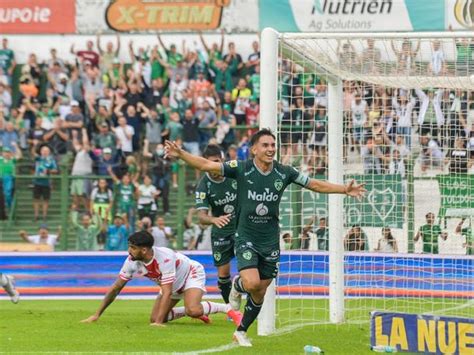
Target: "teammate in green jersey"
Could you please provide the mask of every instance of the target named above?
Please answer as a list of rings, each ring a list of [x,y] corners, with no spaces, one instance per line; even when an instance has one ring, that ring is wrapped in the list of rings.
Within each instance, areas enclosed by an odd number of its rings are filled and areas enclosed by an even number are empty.
[[[463,224],[466,219],[467,218],[462,218],[460,222],[458,224],[455,230],[455,233],[460,234],[466,237],[466,242],[462,244],[466,249],[466,255],[474,255],[474,228],[470,226],[463,228]]]
[[[434,213],[430,212],[425,215],[426,220],[426,224],[420,227],[417,233],[414,238],[414,242],[417,242],[421,238],[423,242],[423,253],[430,254],[439,254],[439,250],[438,237],[440,237],[444,240],[446,240],[448,236],[447,232],[443,232],[440,225],[435,223],[435,217]]]
[[[206,173],[201,179],[196,189],[196,206],[200,223],[206,225],[212,225],[211,235],[213,259],[218,272],[218,287],[225,303],[229,305],[229,296],[231,289],[230,262],[234,257],[234,238],[236,230],[237,190],[237,181],[232,179],[226,178],[218,174],[210,173]],[[213,162],[220,163],[224,162],[223,153],[219,146],[210,144],[203,152],[203,157]],[[234,310],[239,318],[238,324],[241,320],[240,312]],[[213,214],[209,214],[209,208]]]
[[[167,141],[164,146],[167,156],[181,159],[194,168],[214,174],[219,174],[237,180],[238,187],[237,232],[235,238],[235,249],[239,274],[234,280],[230,296],[230,302],[234,309],[240,309],[240,294],[245,293],[249,294],[241,324],[234,333],[234,339],[242,346],[252,346],[246,334],[248,328],[258,316],[268,287],[277,275],[280,254],[279,243],[279,226],[278,221],[280,200],[285,189],[289,184],[294,183],[316,192],[323,193],[337,193],[359,198],[363,196],[366,190],[363,185],[358,185],[352,180],[348,185],[344,186],[310,178],[290,166],[283,165],[274,160],[276,149],[275,137],[270,130],[263,129],[253,135],[250,142],[253,160],[241,161],[213,162],[204,158],[192,155],[186,152],[173,142]]]

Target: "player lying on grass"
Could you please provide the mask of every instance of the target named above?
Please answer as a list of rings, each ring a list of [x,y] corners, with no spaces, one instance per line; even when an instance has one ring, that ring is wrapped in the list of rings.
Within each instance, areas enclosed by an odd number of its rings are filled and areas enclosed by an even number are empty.
[[[187,316],[200,319],[206,323],[209,323],[208,315],[212,313],[226,313],[237,325],[241,319],[240,313],[233,310],[227,305],[207,301],[201,302],[202,298],[206,291],[205,286],[205,271],[201,264],[180,253],[164,247],[153,247],[154,240],[151,234],[146,231],[141,231],[130,235],[128,248],[129,256],[126,260],[115,283],[109,289],[96,313],[81,322],[88,323],[97,321],[104,311],[116,298],[128,281],[138,276],[144,276],[157,283],[161,289],[153,307],[150,318],[151,326],[163,326],[166,322]],[[182,299],[184,299],[184,307],[173,307]]]
[[[196,206],[200,223],[207,225],[212,225],[211,237],[213,260],[218,272],[218,287],[225,303],[229,305],[229,296],[231,289],[230,262],[234,257],[234,238],[236,230],[237,190],[237,181],[233,179],[229,179],[217,174],[206,173],[201,179],[196,189]],[[211,161],[220,163],[224,162],[223,153],[219,146],[211,144],[206,147],[203,153],[203,157]]]
[[[234,333],[234,340],[242,346],[253,346],[247,336],[247,330],[257,317],[260,311],[267,288],[278,273],[278,263],[280,258],[279,235],[279,206],[282,195],[287,186],[294,183],[313,191],[321,193],[337,193],[359,198],[364,195],[365,189],[363,185],[359,185],[352,181],[344,186],[310,178],[290,166],[284,165],[275,160],[276,148],[275,137],[270,130],[264,129],[254,134],[251,139],[251,152],[254,159],[243,161],[214,162],[201,157],[192,155],[186,152],[174,142],[167,141],[164,146],[167,156],[181,159],[194,168],[214,174],[219,174],[237,181],[238,209],[237,232],[235,236],[235,249],[238,269],[240,275],[234,279],[230,296],[230,303],[235,310],[240,309],[241,293],[249,294],[242,321]]]
[[[14,283],[14,278],[11,276],[0,272],[0,285],[6,292],[10,297],[11,301],[15,304],[19,302],[20,295],[18,291],[16,289]]]

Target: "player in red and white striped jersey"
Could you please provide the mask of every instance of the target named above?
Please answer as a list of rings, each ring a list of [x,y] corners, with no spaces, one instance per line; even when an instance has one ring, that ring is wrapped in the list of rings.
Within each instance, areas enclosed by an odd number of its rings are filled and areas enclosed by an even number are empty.
[[[205,271],[201,264],[180,253],[167,248],[159,247],[153,247],[154,239],[147,231],[141,231],[133,234],[129,237],[129,256],[124,263],[118,278],[108,291],[95,314],[82,321],[88,323],[96,321],[129,281],[135,277],[144,276],[157,283],[161,289],[153,307],[150,319],[151,325],[158,326],[163,326],[166,322],[186,316],[200,319],[205,322],[209,322],[208,315],[212,313],[226,313],[238,325],[242,317],[240,313],[232,310],[228,305],[211,302],[201,302],[203,296],[206,292],[205,285]],[[184,302],[184,307],[174,307],[182,298]]]

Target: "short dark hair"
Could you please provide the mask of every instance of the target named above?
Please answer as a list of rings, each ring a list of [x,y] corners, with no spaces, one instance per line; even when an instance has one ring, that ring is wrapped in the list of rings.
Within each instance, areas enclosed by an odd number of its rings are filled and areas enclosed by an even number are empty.
[[[152,235],[149,232],[145,231],[139,231],[130,235],[128,239],[129,244],[140,247],[147,247],[149,248],[153,247],[154,243],[154,239]]]
[[[222,150],[218,145],[214,144],[210,144],[204,149],[203,156],[204,158],[208,158],[213,156],[217,156],[222,157]]]
[[[273,133],[269,128],[263,128],[265,129],[261,129],[253,135],[252,136],[250,140],[250,146],[252,146],[256,144],[262,136],[269,136],[273,137],[276,141],[276,137]]]

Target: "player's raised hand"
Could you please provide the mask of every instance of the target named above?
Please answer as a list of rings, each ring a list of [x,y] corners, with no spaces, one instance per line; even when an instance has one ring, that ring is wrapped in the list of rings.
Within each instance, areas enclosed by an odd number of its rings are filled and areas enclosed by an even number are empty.
[[[356,183],[355,180],[351,180],[345,187],[345,191],[348,196],[355,197],[359,200],[363,198],[367,190],[365,188],[365,183],[359,184]]]
[[[85,319],[80,321],[82,323],[91,323],[96,322],[99,318],[98,316],[94,315],[91,316]]]
[[[165,142],[165,158],[179,158],[181,154],[182,150],[176,143],[168,140],[166,141]]]
[[[215,226],[219,228],[223,228],[225,226],[230,222],[231,218],[231,214],[226,214],[228,215],[223,215],[218,217],[214,217],[212,221]]]

